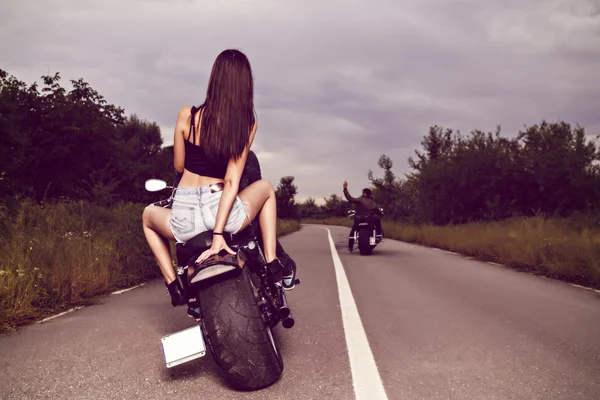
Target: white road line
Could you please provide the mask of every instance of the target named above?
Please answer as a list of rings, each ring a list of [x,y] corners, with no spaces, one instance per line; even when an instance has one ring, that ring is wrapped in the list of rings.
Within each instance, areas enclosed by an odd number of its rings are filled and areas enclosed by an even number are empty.
[[[38,323],[43,323],[51,320],[66,314],[80,309],[86,307],[84,306],[80,306],[73,308],[63,312],[46,318],[41,320],[42,321],[38,321]],[[140,287],[144,285],[144,283],[141,283],[141,284],[128,288],[113,292],[110,294],[120,294],[134,289],[138,287]]]
[[[141,283],[143,284],[138,285],[128,288],[116,291],[111,293],[112,294],[121,294],[128,291],[135,289],[135,288],[143,286],[145,284]]]
[[[355,396],[356,400],[387,400],[387,396],[372,353],[368,341],[364,328],[361,321],[349,283],[329,229],[325,228],[328,232],[328,235],[334,264],[339,295],[344,329],[352,376]]]
[[[600,290],[599,290],[592,288],[587,287],[575,284],[570,284],[573,286],[587,290],[593,291],[597,293],[600,293]]]
[[[53,316],[48,317],[39,321],[39,323],[43,323],[51,320],[66,314],[77,310],[85,307],[83,306],[79,306],[74,308],[73,308],[64,312],[57,314]]]

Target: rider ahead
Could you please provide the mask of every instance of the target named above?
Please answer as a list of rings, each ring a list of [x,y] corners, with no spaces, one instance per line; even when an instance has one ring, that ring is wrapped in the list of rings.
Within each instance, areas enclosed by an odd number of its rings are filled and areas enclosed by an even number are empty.
[[[355,198],[351,197],[347,189],[348,183],[344,180],[343,187],[343,191],[345,196],[348,201],[356,205],[356,212],[355,221],[349,236],[349,249],[351,252],[354,244],[354,233],[357,227],[356,216],[373,215],[375,224],[376,225],[377,239],[381,241],[383,234],[380,218],[381,216],[381,212],[380,207],[371,196],[371,190],[367,188],[363,189],[361,197]]]

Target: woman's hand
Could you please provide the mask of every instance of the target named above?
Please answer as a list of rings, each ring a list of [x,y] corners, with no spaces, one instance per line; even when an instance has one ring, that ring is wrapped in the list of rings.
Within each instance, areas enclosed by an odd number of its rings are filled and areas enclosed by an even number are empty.
[[[196,261],[196,264],[200,264],[213,255],[218,254],[222,250],[226,250],[230,254],[235,255],[236,253],[231,249],[229,247],[226,243],[225,239],[220,235],[213,235],[213,238],[211,248],[205,251],[200,255]]]

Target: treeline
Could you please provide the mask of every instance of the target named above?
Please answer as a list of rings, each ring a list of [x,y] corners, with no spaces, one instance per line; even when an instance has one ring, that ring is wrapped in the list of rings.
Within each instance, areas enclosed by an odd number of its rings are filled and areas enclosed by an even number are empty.
[[[159,126],[155,123],[140,119],[134,115],[126,117],[122,108],[110,104],[83,79],[69,81],[72,87],[69,91],[60,85],[60,74],[42,77],[43,86],[39,87],[37,83],[28,85],[0,69],[0,131],[3,139],[0,148],[0,197],[4,199],[18,195],[39,201],[65,199],[90,201],[100,205],[108,205],[120,200],[131,202],[149,202],[155,200],[155,196],[144,191],[144,181],[151,177],[162,178],[172,183],[174,176],[172,147],[163,149]]]
[[[316,204],[316,199],[310,198],[304,202],[298,202],[294,200],[299,188],[295,185],[293,176],[283,176],[276,189],[277,205],[277,209],[278,217],[284,219],[294,219],[298,220],[306,218],[318,218],[320,219],[333,216],[347,216],[347,211],[351,209],[350,204],[341,196],[333,194],[328,198],[324,198],[324,204],[320,205]]]
[[[432,127],[421,143],[423,148],[408,160],[412,171],[403,178],[396,177],[392,171],[393,161],[383,154],[377,162],[384,176],[376,178],[372,171],[368,172],[375,200],[385,208],[386,217],[393,220],[415,223],[446,224],[458,224],[476,221],[492,221],[521,216],[567,216],[577,213],[597,213],[600,209],[600,150],[594,141],[586,139],[584,128],[578,126],[574,128],[564,122],[550,123],[545,122],[528,128],[513,138],[502,137],[499,130],[494,133],[486,133],[477,130],[466,136],[438,126]],[[331,195],[323,206],[317,206],[313,199],[296,205],[300,218],[318,218],[326,216],[344,216],[349,205],[338,195]]]
[[[38,202],[68,200],[83,200],[102,206],[114,205],[118,201],[138,203],[149,203],[157,200],[155,194],[144,191],[144,182],[150,178],[164,179],[171,184],[175,181],[176,175],[173,165],[173,146],[164,147],[159,126],[154,122],[142,120],[135,115],[126,117],[123,108],[108,103],[101,95],[82,79],[70,81],[71,89],[67,90],[60,83],[61,78],[59,73],[42,77],[42,88],[36,83],[29,85],[0,69],[0,132],[2,136],[0,151],[0,199],[4,203],[16,197],[33,199]],[[281,215],[293,219],[297,216],[294,200],[297,188],[293,183],[293,177],[283,177],[278,188],[278,205]]]
[[[431,127],[415,157],[408,160],[412,172],[400,179],[392,171],[393,161],[383,154],[378,161],[383,177],[375,177],[372,171],[367,172],[375,198],[385,209],[386,218],[417,223],[452,224],[474,221],[500,220],[516,216],[547,215],[564,216],[579,212],[586,213],[598,211],[600,204],[600,151],[595,142],[587,140],[583,127],[572,127],[565,122],[543,123],[528,128],[512,138],[502,137],[499,132],[487,133],[477,130],[466,136],[438,126]],[[70,91],[61,86],[59,74],[42,77],[42,85],[27,85],[0,69],[0,131],[2,138],[0,149],[0,198],[27,197],[40,201],[65,199],[84,200],[101,205],[110,205],[117,201],[147,203],[156,200],[155,195],[144,190],[143,183],[150,177],[158,177],[172,183],[174,176],[172,147],[164,147],[158,125],[132,115],[126,118],[123,108],[110,104],[83,79],[70,81]],[[282,178],[277,188],[278,214],[281,218],[294,219],[345,216],[350,207],[341,194],[333,194],[318,206],[313,198],[299,204],[294,199],[298,191],[292,176]]]

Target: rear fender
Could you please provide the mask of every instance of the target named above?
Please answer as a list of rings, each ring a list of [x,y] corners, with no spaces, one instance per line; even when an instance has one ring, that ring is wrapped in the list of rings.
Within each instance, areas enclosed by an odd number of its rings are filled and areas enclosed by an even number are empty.
[[[224,251],[219,252],[221,253],[212,256],[199,265],[194,265],[195,269],[194,273],[190,276],[189,281],[192,288],[197,284],[208,280],[215,277],[236,271],[239,272],[245,267],[247,260],[246,256],[242,251],[238,251],[234,256]]]

